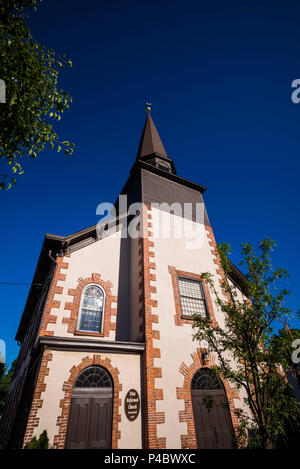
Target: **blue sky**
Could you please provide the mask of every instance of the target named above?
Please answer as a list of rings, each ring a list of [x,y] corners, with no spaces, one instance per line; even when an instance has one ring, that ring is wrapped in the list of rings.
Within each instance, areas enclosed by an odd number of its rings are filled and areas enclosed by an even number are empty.
[[[57,126],[60,136],[76,143],[75,153],[69,158],[47,150],[35,160],[28,161],[15,189],[0,193],[2,209],[0,239],[1,265],[0,282],[31,282],[45,232],[66,235],[98,222],[96,207],[102,201],[114,201],[127,178],[135,157],[145,117],[144,102],[153,102],[152,115],[169,156],[174,159],[179,175],[206,186],[205,200],[217,242],[226,241],[233,245],[233,262],[239,262],[239,245],[246,241],[255,244],[266,236],[272,237],[279,244],[274,254],[274,265],[285,267],[291,275],[287,288],[293,291],[289,305],[295,312],[300,308],[300,295],[298,283],[299,237],[300,106],[291,102],[291,82],[300,76],[300,53],[299,2],[213,0],[208,2],[201,1],[155,0],[90,1],[85,3],[74,0],[44,0],[30,21],[33,34],[41,43],[61,54],[66,53],[73,62],[73,69],[61,73],[60,85],[73,96],[73,104]],[[7,343],[7,359],[10,364],[19,351],[14,338],[30,286],[0,285],[1,308],[0,337]]]

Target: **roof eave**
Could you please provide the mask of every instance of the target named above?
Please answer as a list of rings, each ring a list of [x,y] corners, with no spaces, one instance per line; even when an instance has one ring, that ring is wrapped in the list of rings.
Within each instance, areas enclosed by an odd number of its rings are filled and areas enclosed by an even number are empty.
[[[66,236],[55,235],[48,233],[45,236],[40,253],[33,279],[31,284],[22,316],[15,338],[18,341],[22,340],[30,315],[36,310],[35,297],[37,293],[37,285],[44,283],[45,279],[49,273],[54,260],[53,256],[62,256],[72,251],[72,246],[87,238],[92,238],[91,242],[98,240],[97,233],[97,228],[98,224]],[[125,219],[129,217],[127,213],[117,217],[115,217],[100,223],[100,226],[109,227],[114,224],[120,224]],[[51,256],[49,256],[50,251],[52,252]]]

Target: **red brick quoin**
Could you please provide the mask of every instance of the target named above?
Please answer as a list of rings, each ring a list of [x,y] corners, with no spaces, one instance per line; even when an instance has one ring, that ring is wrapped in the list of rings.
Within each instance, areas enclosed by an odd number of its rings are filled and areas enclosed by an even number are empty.
[[[111,290],[113,284],[109,281],[104,281],[99,273],[92,273],[90,278],[79,278],[77,287],[74,289],[69,289],[67,294],[74,297],[73,302],[66,302],[64,309],[71,310],[70,317],[65,317],[61,320],[68,325],[68,331],[77,335],[83,335],[103,337],[109,337],[110,331],[116,331],[116,322],[111,322],[111,316],[117,316],[117,309],[112,307],[112,303],[117,304],[117,297],[112,295]],[[95,332],[77,331],[76,328],[82,292],[85,287],[90,284],[96,284],[101,286],[105,292],[105,305],[104,312],[103,331],[100,333]]]
[[[225,296],[228,301],[230,301],[230,296],[228,292],[225,292],[224,288],[223,288],[222,284],[227,281],[226,276],[221,264],[220,257],[217,250],[217,246],[214,235],[212,227],[208,225],[205,226],[205,227],[209,244],[211,247],[211,253],[213,257],[213,261],[215,265],[219,268],[216,268],[216,272],[219,277],[219,283],[222,290],[223,295]]]
[[[64,398],[60,401],[61,413],[57,420],[57,424],[59,427],[59,432],[54,438],[53,444],[55,445],[57,449],[63,449],[65,445],[66,434],[70,408],[71,402],[71,394],[74,383],[78,375],[86,368],[93,365],[99,365],[108,370],[113,380],[113,387],[114,391],[113,398],[113,411],[112,434],[112,449],[118,449],[118,441],[121,437],[121,433],[119,430],[119,423],[121,420],[120,408],[121,404],[121,400],[118,396],[122,389],[122,384],[119,383],[119,371],[116,367],[112,367],[110,359],[101,357],[101,355],[94,355],[91,357],[85,357],[80,364],[71,368],[69,380],[65,381],[62,388],[65,393]]]
[[[165,422],[165,413],[157,410],[156,401],[163,400],[163,390],[156,387],[156,378],[162,378],[162,368],[155,365],[154,358],[161,358],[161,351],[159,347],[154,347],[153,340],[160,340],[160,332],[156,328],[159,323],[158,306],[157,301],[152,296],[156,291],[156,274],[151,272],[156,270],[152,225],[151,206],[143,204],[143,236],[140,242],[142,255],[140,276],[142,283],[142,289],[143,295],[141,299],[144,303],[140,313],[144,315],[143,323],[146,346],[144,358],[145,407],[145,438],[146,448],[161,449],[166,448],[166,437],[158,436],[158,425]]]
[[[44,311],[43,316],[41,327],[40,336],[53,336],[55,332],[47,330],[48,324],[56,324],[57,320],[57,314],[53,314],[54,310],[56,310],[61,307],[61,302],[54,299],[55,295],[63,293],[63,287],[58,285],[58,281],[66,281],[66,274],[61,272],[68,269],[69,265],[67,261],[71,254],[69,254],[62,257],[58,257],[56,260],[57,267],[54,275]]]
[[[181,447],[184,449],[197,449],[196,432],[195,434],[194,418],[192,406],[191,389],[191,382],[196,372],[201,368],[211,368],[215,363],[215,359],[213,355],[209,354],[209,358],[204,363],[202,358],[203,352],[207,352],[207,350],[203,348],[199,348],[191,355],[193,362],[189,367],[184,363],[182,363],[179,370],[184,378],[183,387],[176,387],[177,399],[184,399],[185,408],[183,411],[179,411],[179,422],[186,422],[187,426],[187,433],[181,436]],[[230,386],[230,385],[226,380],[222,380],[226,392],[234,431],[238,428],[238,419],[235,413],[236,407],[235,409],[234,400],[239,398],[239,394],[237,389]]]
[[[38,411],[43,405],[43,401],[41,398],[42,393],[46,390],[45,378],[49,373],[49,369],[48,364],[52,359],[53,355],[50,350],[46,349],[43,354],[38,377],[34,393],[33,399],[29,416],[25,433],[23,444],[24,446],[31,441],[34,433],[34,429],[39,426],[39,417],[37,417]]]

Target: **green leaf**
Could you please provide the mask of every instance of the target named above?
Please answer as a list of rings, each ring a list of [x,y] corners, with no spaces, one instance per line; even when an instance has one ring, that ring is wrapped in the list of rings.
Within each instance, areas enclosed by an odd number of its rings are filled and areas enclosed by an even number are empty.
[[[11,0],[0,2],[0,11],[1,20],[0,31],[1,79],[5,79],[8,100],[7,105],[1,108],[0,121],[0,128],[6,131],[0,133],[0,158],[13,168],[11,172],[7,170],[2,176],[3,181],[12,182],[12,175],[24,173],[18,165],[22,157],[35,158],[39,152],[44,151],[45,143],[50,142],[55,146],[55,142],[63,140],[57,135],[55,127],[48,122],[46,118],[52,118],[54,123],[60,120],[62,115],[69,107],[72,101],[67,92],[58,88],[61,73],[66,66],[71,66],[72,62],[65,56],[57,56],[54,50],[48,49],[39,43],[32,35],[28,23],[28,13],[34,11],[39,2],[35,0]],[[7,3],[8,7],[1,6]],[[69,142],[63,145],[70,146]]]

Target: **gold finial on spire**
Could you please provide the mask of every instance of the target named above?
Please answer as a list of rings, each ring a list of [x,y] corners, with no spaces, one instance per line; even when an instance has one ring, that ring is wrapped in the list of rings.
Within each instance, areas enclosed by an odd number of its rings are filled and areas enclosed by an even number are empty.
[[[151,110],[152,103],[150,103],[146,102],[146,111],[148,112],[152,111]]]

